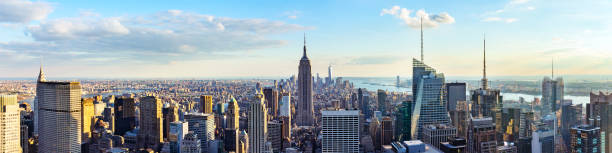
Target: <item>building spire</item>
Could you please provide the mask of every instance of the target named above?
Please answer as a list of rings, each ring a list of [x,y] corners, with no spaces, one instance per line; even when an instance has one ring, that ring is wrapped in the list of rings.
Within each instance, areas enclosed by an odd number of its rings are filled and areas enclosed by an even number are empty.
[[[45,82],[46,80],[46,79],[43,69],[43,59],[41,56],[40,61],[40,68],[39,75],[37,81],[38,82]]]
[[[303,57],[307,57],[306,50],[307,52],[306,45],[306,36],[304,32],[304,42],[303,53]]]
[[[481,81],[482,81],[482,87],[483,89],[487,89],[488,87],[488,81],[486,77],[486,36],[487,35],[483,34],[483,77]]]
[[[421,38],[421,62],[424,62],[423,47],[423,23],[422,25],[423,21],[423,17],[421,17],[420,22]]]
[[[554,80],[554,58],[552,58],[551,61],[551,79]]]

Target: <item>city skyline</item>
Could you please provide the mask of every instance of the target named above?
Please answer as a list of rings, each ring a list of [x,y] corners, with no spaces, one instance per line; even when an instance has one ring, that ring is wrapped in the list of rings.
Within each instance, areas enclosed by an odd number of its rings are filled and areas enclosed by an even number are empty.
[[[554,59],[556,64],[555,73],[561,75],[603,75],[612,74],[612,70],[608,69],[612,55],[605,53],[609,46],[606,37],[612,29],[612,22],[603,20],[612,15],[606,11],[612,4],[606,1],[575,2],[565,1],[551,4],[535,0],[517,0],[493,2],[411,2],[385,1],[381,2],[359,1],[353,3],[320,1],[316,2],[296,2],[286,3],[264,2],[268,7],[252,7],[254,2],[245,3],[233,2],[186,2],[149,4],[141,6],[142,2],[114,3],[95,4],[72,1],[53,1],[45,2],[22,0],[9,0],[0,2],[1,17],[0,58],[7,62],[0,64],[0,71],[6,72],[1,77],[29,77],[34,75],[42,60],[50,76],[64,77],[119,78],[174,78],[288,76],[297,74],[295,70],[301,51],[301,34],[307,33],[313,75],[319,73],[326,76],[327,66],[331,64],[334,68],[334,76],[354,76],[375,77],[410,76],[410,57],[419,57],[420,42],[418,26],[420,16],[424,16],[424,61],[437,68],[448,76],[478,76],[482,49],[482,34],[486,32],[488,40],[488,76],[547,76],[550,72],[550,60]]]

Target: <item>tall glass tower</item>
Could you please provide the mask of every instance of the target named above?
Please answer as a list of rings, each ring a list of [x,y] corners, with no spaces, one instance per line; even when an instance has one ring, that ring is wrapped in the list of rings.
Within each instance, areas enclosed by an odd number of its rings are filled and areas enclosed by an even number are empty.
[[[426,65],[421,61],[413,58],[413,81],[412,86],[414,106],[412,117],[411,132],[412,138],[422,139],[422,129],[424,125],[435,124],[450,124],[450,118],[447,112],[445,99],[443,97],[445,80],[443,73],[436,73],[436,70]]]

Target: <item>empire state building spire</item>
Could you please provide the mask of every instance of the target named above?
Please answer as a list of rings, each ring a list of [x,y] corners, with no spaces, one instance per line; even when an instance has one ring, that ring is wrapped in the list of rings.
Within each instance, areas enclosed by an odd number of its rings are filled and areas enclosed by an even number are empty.
[[[307,52],[306,45],[306,37],[304,32],[304,42],[303,53],[303,57],[307,57],[307,55],[306,50]]]
[[[488,87],[488,81],[486,77],[486,36],[483,36],[483,77],[481,81],[482,81],[482,87],[483,89],[487,89]]]

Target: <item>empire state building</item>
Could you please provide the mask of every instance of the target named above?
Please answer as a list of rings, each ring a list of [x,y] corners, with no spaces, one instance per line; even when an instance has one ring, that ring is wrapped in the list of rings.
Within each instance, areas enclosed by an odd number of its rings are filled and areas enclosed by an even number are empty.
[[[299,67],[298,80],[298,109],[296,114],[297,118],[296,119],[298,126],[313,126],[314,120],[314,114],[313,105],[312,96],[313,98],[312,89],[312,78],[310,61],[308,58],[306,52],[306,42],[304,37],[304,42],[303,55],[300,61]]]

